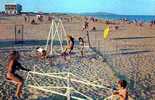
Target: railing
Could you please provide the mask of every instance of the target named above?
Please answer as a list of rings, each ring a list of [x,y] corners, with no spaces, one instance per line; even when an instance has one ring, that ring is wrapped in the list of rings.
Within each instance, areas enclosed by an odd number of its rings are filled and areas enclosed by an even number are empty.
[[[93,100],[92,98],[80,92],[71,86],[71,82],[72,82],[85,85],[88,86],[100,88],[105,89],[108,91],[112,89],[105,86],[101,85],[93,83],[94,82],[89,82],[88,80],[81,78],[78,77],[72,73],[68,72],[52,73],[36,72],[35,67],[37,66],[34,66],[34,71],[30,71],[27,76],[26,79],[27,82],[31,81],[32,84],[28,84],[28,87],[44,91],[45,92],[47,92],[63,96],[67,97],[67,100],[70,100],[72,97],[72,99],[83,100],[87,99],[88,100]],[[53,86],[53,85],[49,83],[49,84],[45,86],[44,84],[40,85],[35,78],[35,74],[37,76],[43,77],[47,77],[47,79],[52,78],[66,81],[67,83],[67,85],[65,86]],[[61,93],[53,90],[51,89],[57,89],[57,90],[61,89],[65,89],[66,92],[65,93]],[[83,98],[78,97],[70,95],[73,93],[76,93],[82,96]]]

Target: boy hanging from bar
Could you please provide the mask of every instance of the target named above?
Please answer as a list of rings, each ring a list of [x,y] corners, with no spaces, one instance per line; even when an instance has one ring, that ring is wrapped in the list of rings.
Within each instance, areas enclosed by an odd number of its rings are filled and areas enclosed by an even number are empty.
[[[74,39],[71,35],[67,35],[67,45],[65,49],[62,54],[62,56],[65,56],[67,53],[67,49],[68,51],[69,49],[68,54],[72,54],[71,53],[74,47]]]

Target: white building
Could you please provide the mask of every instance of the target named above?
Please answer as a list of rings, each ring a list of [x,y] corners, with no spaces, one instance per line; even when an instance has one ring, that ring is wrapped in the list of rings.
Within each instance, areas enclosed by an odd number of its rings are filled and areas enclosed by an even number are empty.
[[[22,5],[14,3],[9,3],[5,4],[5,13],[8,14],[20,14],[22,10]]]

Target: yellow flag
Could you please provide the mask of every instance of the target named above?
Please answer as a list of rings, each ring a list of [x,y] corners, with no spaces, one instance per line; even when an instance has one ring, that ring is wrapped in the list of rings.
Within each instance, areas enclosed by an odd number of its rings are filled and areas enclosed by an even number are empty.
[[[109,37],[109,33],[110,29],[109,26],[106,26],[103,33],[104,39],[107,39]]]

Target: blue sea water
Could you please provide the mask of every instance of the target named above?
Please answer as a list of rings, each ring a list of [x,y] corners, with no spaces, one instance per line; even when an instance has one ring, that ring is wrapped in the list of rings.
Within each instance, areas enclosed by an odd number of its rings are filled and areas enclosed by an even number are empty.
[[[153,16],[149,15],[151,16],[147,15],[101,15],[103,16],[99,15],[96,15],[95,17],[107,20],[114,20],[127,19],[130,21],[137,20],[138,21],[149,22],[153,20],[155,20],[155,14],[154,16],[152,15]]]

